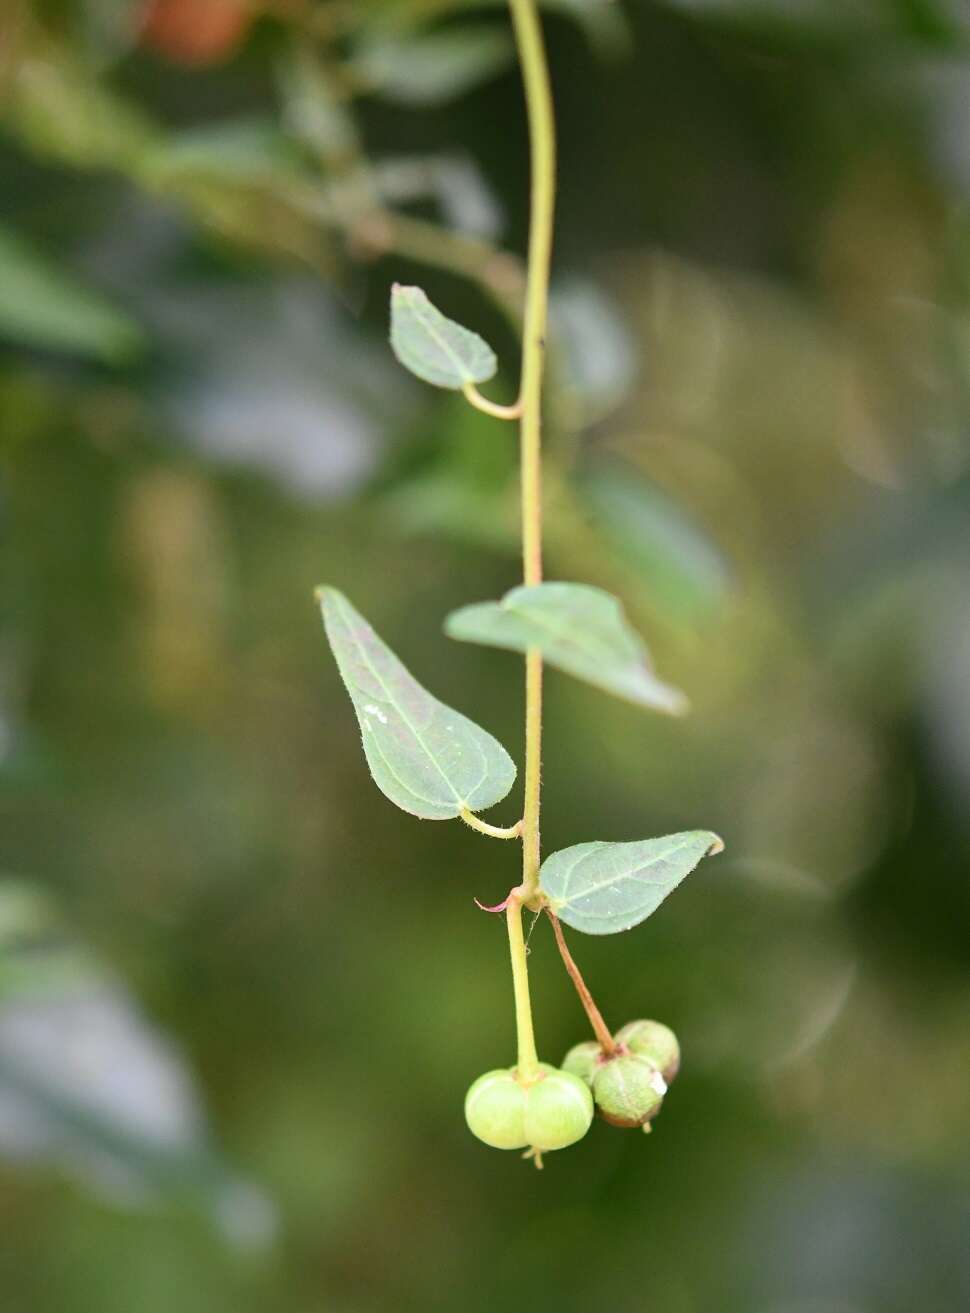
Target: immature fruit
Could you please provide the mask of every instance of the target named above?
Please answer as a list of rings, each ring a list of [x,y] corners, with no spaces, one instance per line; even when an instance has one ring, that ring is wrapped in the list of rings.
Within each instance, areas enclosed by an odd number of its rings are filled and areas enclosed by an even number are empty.
[[[646,1058],[662,1073],[666,1082],[671,1084],[679,1070],[681,1057],[679,1043],[673,1031],[661,1023],[651,1020],[638,1020],[627,1023],[616,1033],[615,1040],[618,1045],[624,1046],[632,1053]]]
[[[599,1067],[594,1076],[592,1090],[597,1107],[604,1119],[613,1125],[621,1127],[634,1127],[646,1124],[660,1109],[667,1086],[662,1074],[647,1058],[629,1052],[612,1058]]]
[[[475,1136],[492,1147],[511,1150],[531,1147],[541,1152],[564,1148],[582,1138],[589,1128],[593,1115],[593,1103],[589,1088],[576,1075],[539,1063],[539,1078],[528,1085],[519,1081],[516,1068],[490,1071],[477,1079],[468,1090],[465,1102],[466,1123]]]
[[[598,1065],[603,1056],[603,1052],[599,1044],[595,1041],[587,1041],[575,1045],[566,1055],[562,1063],[562,1069],[580,1078],[587,1086],[591,1086]]]

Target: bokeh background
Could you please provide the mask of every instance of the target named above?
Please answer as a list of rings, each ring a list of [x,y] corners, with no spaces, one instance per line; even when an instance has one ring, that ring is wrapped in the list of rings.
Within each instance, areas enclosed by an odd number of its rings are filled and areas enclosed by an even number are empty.
[[[440,623],[454,605],[497,596],[517,581],[515,434],[403,374],[386,345],[389,282],[418,281],[444,310],[492,339],[504,365],[491,394],[511,398],[517,369],[514,323],[529,198],[523,108],[502,5],[457,0],[5,0],[0,17],[0,579],[0,1290],[11,1313],[358,1313],[528,1308],[537,1313],[956,1313],[970,1306],[970,214],[970,12],[963,0],[558,0],[544,9],[558,106],[560,186],[547,450],[548,573],[617,590],[649,640],[658,669],[692,697],[685,722],[652,717],[553,673],[548,679],[544,827],[546,848],[710,826],[728,843],[644,926],[627,936],[571,943],[610,1021],[656,1015],[679,1031],[686,1064],[651,1138],[601,1125],[539,1172],[470,1138],[460,1108],[470,1079],[515,1057],[504,929],[471,901],[497,902],[516,879],[514,853],[455,824],[425,824],[395,810],[372,786],[311,595],[322,580],[344,589],[422,680],[521,754],[521,664],[513,655],[448,643]],[[554,1061],[586,1031],[543,923],[530,941],[540,1051]],[[514,820],[514,797],[489,818]]]

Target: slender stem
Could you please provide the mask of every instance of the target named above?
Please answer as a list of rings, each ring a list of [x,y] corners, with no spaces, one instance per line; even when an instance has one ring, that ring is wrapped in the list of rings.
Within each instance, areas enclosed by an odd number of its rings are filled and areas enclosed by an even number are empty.
[[[536,0],[509,0],[521,65],[528,113],[531,157],[531,203],[521,389],[521,501],[524,583],[531,586],[542,582],[541,420],[542,416],[542,386],[548,313],[548,296],[555,198],[555,131],[549,75]],[[523,837],[523,897],[528,901],[537,891],[540,860],[540,813],[542,706],[542,657],[538,649],[530,648],[526,655],[526,716],[524,824]]]
[[[467,808],[463,807],[460,813],[461,819],[471,828],[481,833],[497,839],[508,840],[518,838],[522,831],[522,821],[520,820],[510,827],[497,827],[482,820]]]
[[[536,0],[509,0],[522,71],[529,125],[531,164],[531,206],[520,392],[521,506],[524,584],[535,585],[542,581],[541,427],[542,389],[555,192],[555,136],[550,84]],[[522,927],[522,902],[534,899],[538,891],[542,702],[542,658],[538,649],[530,648],[526,655],[525,796],[522,826],[523,854],[523,881],[510,897],[506,909],[515,998],[519,1078],[526,1083],[537,1079],[539,1074],[532,1019],[526,950]]]
[[[617,1050],[612,1036],[583,978],[581,973],[566,944],[560,921],[547,905],[546,911],[552,923],[559,951],[566,969],[572,980],[595,1035],[604,1053],[611,1055]]]
[[[505,405],[494,402],[482,395],[474,383],[466,383],[462,390],[465,397],[473,407],[492,417],[505,420],[516,420],[521,418],[522,412],[522,404],[520,400],[510,405]]]
[[[522,925],[522,903],[518,892],[513,892],[508,901],[506,915],[514,989],[517,1035],[517,1068],[520,1081],[526,1085],[538,1079],[539,1072],[530,1001],[527,961],[527,954]]]

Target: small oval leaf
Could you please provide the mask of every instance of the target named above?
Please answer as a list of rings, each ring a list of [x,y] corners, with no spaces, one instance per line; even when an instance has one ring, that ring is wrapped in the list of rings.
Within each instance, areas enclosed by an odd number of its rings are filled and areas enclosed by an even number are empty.
[[[512,589],[501,601],[476,604],[459,609],[447,618],[444,631],[454,638],[523,652],[536,646],[551,665],[618,696],[656,710],[678,715],[688,709],[685,695],[656,678],[645,645],[626,619],[621,603],[609,593],[592,586],[567,583],[548,583]]]
[[[497,364],[494,352],[481,337],[442,315],[419,287],[394,284],[391,298],[391,346],[400,363],[422,380],[439,387],[460,391],[465,385],[487,381],[496,374]]]
[[[475,813],[492,805],[507,795],[516,777],[516,767],[506,751],[492,736],[464,716],[435,699],[413,677],[344,596],[330,587],[317,590],[327,636],[359,721],[365,755],[374,781],[386,796],[404,810],[423,819],[438,820],[457,818],[464,807]]]
[[[723,851],[723,841],[710,831],[691,831],[638,842],[619,843],[595,842],[576,845],[550,855],[540,867],[540,885],[558,918],[583,933],[602,935],[626,931],[646,919],[704,857]]]

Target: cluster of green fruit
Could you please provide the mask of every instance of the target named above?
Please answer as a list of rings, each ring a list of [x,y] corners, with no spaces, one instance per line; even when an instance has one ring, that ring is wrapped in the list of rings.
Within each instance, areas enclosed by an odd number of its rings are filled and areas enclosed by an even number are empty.
[[[466,1122],[475,1136],[492,1147],[511,1150],[528,1148],[538,1153],[564,1148],[580,1140],[589,1129],[596,1107],[606,1122],[618,1127],[641,1127],[647,1132],[662,1105],[668,1087],[680,1068],[680,1047],[674,1031],[657,1021],[639,1020],[624,1025],[613,1038],[614,1050],[608,1054],[596,1040],[578,1044],[568,1052],[560,1069],[541,1062],[532,1080],[522,1078],[517,1068],[495,1070],[482,1075],[470,1086],[465,1103]]]

